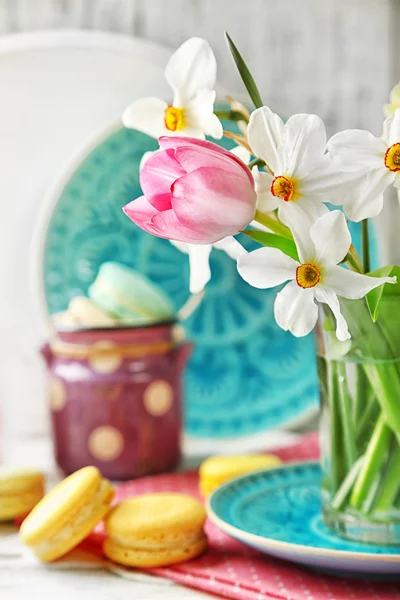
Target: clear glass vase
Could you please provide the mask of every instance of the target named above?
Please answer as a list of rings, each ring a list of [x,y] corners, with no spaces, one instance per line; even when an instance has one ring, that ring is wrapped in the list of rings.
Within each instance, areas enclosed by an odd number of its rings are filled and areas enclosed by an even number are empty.
[[[335,321],[328,307],[321,309],[317,333],[317,356],[322,408],[320,432],[321,441],[322,483],[322,499],[323,515],[326,525],[340,535],[353,540],[378,544],[400,544],[400,312],[396,296],[383,299],[378,320],[375,324],[371,318],[365,300],[341,301],[342,312],[346,318],[352,338],[345,342],[339,342],[335,335]]]

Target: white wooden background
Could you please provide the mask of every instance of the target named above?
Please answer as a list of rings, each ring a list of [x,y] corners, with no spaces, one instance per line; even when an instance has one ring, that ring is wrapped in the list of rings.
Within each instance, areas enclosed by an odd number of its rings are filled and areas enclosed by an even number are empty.
[[[316,112],[325,119],[331,131],[349,127],[369,127],[378,133],[381,123],[382,105],[391,86],[400,76],[399,30],[400,18],[400,2],[396,0],[235,0],[0,0],[0,33],[55,28],[76,28],[109,30],[133,34],[175,48],[192,34],[208,38],[218,58],[220,82],[233,91],[241,88],[224,42],[223,31],[227,29],[251,65],[264,97],[264,101],[284,115],[303,111]]]

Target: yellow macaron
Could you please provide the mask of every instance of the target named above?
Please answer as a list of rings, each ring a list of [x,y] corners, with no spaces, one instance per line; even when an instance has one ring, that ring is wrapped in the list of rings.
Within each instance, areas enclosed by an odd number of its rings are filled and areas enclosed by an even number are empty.
[[[45,562],[53,561],[59,558],[71,550],[87,537],[92,530],[103,518],[109,510],[110,504],[114,496],[114,491],[109,481],[102,478],[101,474],[97,468],[90,466],[81,469],[68,477],[55,487],[34,509],[23,523],[20,530],[20,536],[23,542],[30,547],[39,559]]]
[[[44,474],[34,470],[7,468],[0,468],[0,521],[8,521],[28,514],[34,507],[44,496]]]
[[[199,485],[200,493],[205,497],[209,496],[216,488],[229,481],[237,477],[263,469],[272,468],[282,463],[278,456],[271,454],[247,454],[245,455],[217,456],[206,459],[201,465],[199,471]]]
[[[160,567],[187,561],[201,554],[207,546],[207,538],[204,532],[203,527],[206,517],[205,509],[199,501],[187,495],[174,493],[153,493],[135,497],[124,501],[110,511],[105,521],[106,532],[108,536],[104,543],[104,552],[107,557],[117,563],[128,566],[142,568]]]

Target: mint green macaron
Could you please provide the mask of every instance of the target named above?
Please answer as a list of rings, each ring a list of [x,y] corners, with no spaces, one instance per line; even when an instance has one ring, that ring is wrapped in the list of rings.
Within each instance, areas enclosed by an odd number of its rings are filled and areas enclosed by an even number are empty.
[[[172,303],[160,288],[146,277],[138,272],[124,265],[114,262],[106,262],[101,265],[96,279],[89,288],[88,293],[90,299],[110,315],[125,324],[134,325],[145,325],[157,322],[173,320],[175,315]]]

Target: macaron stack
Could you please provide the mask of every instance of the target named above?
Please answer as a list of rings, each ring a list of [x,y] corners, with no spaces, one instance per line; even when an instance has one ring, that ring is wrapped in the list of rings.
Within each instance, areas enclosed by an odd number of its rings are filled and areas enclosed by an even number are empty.
[[[174,310],[170,301],[161,289],[142,274],[116,262],[106,262],[100,267],[97,277],[88,290],[88,297],[76,297],[71,300],[66,311],[53,315],[54,324],[60,328],[102,328],[128,326],[132,327],[143,326],[159,322],[170,321],[174,319]]]
[[[44,478],[43,474],[37,471],[24,469],[8,469],[2,468],[0,471],[0,521],[6,521],[18,518],[24,516],[30,512],[44,496]]]
[[[209,458],[202,463],[199,470],[199,488],[200,492],[204,497],[208,497],[216,488],[233,479],[262,469],[272,468],[281,464],[281,460],[276,456],[272,454],[249,454],[245,455],[225,456],[217,456]]]

